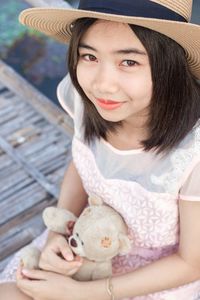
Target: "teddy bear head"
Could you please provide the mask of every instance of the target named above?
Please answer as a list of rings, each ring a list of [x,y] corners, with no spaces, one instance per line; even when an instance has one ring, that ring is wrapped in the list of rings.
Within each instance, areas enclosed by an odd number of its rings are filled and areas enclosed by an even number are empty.
[[[73,228],[73,232],[68,241],[68,242],[74,253],[80,256],[85,257],[90,260],[100,261],[104,261],[109,260],[115,256],[119,254],[125,254],[129,252],[131,245],[130,239],[128,237],[127,231],[127,227],[121,216],[112,208],[106,205],[104,205],[102,200],[94,197],[89,197],[89,206],[84,209],[84,210],[77,220]]]

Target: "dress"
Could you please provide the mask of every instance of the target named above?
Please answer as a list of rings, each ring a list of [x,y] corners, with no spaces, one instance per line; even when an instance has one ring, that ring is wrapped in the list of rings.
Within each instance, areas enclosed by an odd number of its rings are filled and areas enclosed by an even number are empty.
[[[103,198],[106,203],[116,209],[124,218],[129,228],[129,234],[133,242],[132,251],[127,255],[116,257],[113,261],[113,274],[120,274],[132,270],[150,263],[155,260],[173,253],[177,250],[179,239],[179,223],[178,200],[183,201],[185,200],[200,201],[200,188],[198,182],[198,174],[200,170],[200,127],[198,123],[175,150],[165,155],[161,154],[157,155],[152,151],[146,152],[142,149],[122,151],[115,148],[103,139],[96,140],[89,145],[84,142],[83,137],[83,106],[80,97],[71,85],[69,77],[67,75],[58,86],[58,99],[65,110],[73,117],[75,132],[72,144],[72,151],[73,159],[86,191],[90,195],[96,195]],[[180,287],[153,294],[131,298],[135,300],[200,300],[200,280]],[[2,275],[2,280],[13,280],[12,269],[18,258],[15,258],[7,268]],[[42,246],[46,237],[38,238],[35,244]]]

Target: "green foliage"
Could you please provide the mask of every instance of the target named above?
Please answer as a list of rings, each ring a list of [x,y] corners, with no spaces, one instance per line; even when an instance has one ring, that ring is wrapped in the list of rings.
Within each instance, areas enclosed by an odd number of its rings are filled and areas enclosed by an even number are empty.
[[[15,42],[17,40],[21,39],[27,33],[33,36],[42,37],[44,36],[40,33],[32,29],[30,29],[20,24],[18,20],[18,16],[20,12],[24,9],[28,7],[26,3],[24,1],[8,0],[1,2],[0,22],[1,34],[0,53],[0,57],[4,58],[6,49],[10,48]]]

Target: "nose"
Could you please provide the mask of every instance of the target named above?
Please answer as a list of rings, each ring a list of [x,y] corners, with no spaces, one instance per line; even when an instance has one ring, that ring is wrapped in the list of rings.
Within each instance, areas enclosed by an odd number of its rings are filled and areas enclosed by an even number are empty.
[[[102,96],[100,95],[107,96],[115,94],[116,94],[119,88],[117,80],[117,76],[116,72],[112,66],[108,65],[100,65],[94,77],[93,83],[93,87],[97,94],[97,95]]]
[[[71,238],[69,242],[72,247],[76,248],[78,246],[76,240],[73,238]]]

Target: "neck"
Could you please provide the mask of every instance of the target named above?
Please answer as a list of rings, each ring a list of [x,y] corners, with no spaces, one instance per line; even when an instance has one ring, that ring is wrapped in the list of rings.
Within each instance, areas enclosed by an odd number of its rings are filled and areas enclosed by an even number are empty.
[[[147,125],[147,118],[141,117],[137,117],[139,118],[131,118],[127,120],[125,120],[122,124],[122,129],[123,133],[125,136],[129,136],[129,138],[134,137],[138,137],[138,139],[142,141],[142,140],[147,139],[149,135],[149,131]]]
[[[132,122],[131,124],[128,122],[123,122],[122,126],[117,129],[117,132],[110,132],[108,136],[108,142],[114,146],[116,148],[120,150],[129,150],[138,149],[143,147],[141,142],[146,139],[148,138],[148,130],[146,126],[141,126],[140,127],[138,123],[133,124]]]

